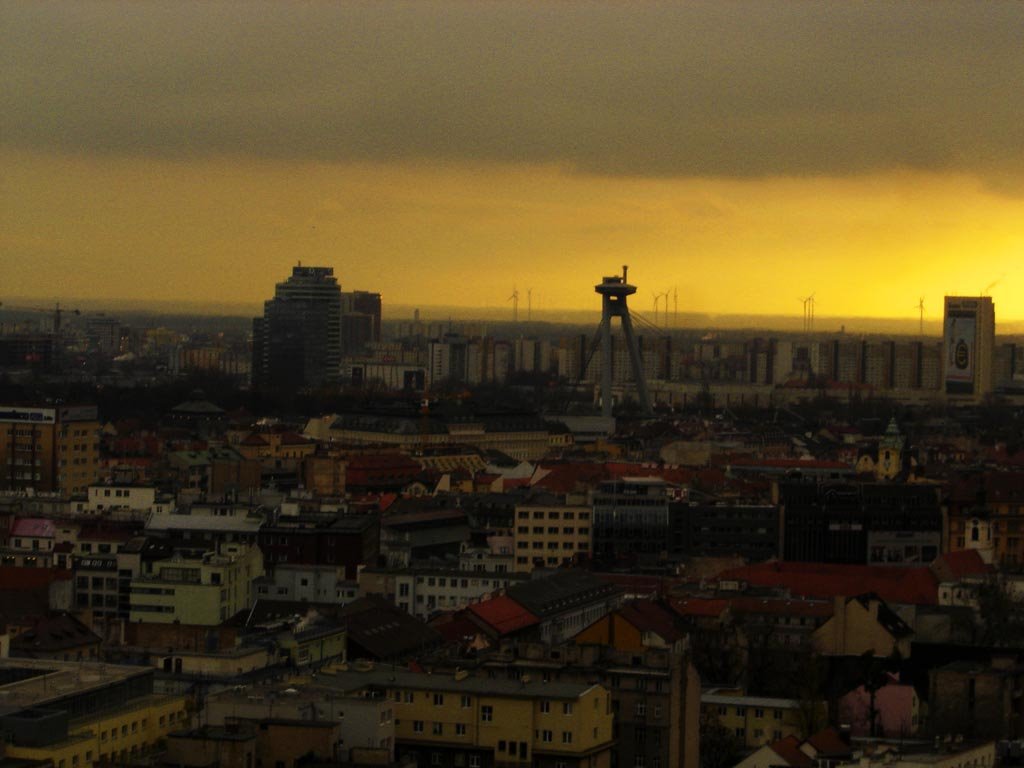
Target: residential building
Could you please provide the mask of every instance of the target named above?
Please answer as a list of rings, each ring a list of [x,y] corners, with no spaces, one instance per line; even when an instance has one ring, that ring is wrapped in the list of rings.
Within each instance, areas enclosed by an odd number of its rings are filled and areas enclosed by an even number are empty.
[[[805,735],[808,724],[804,708],[808,703],[793,699],[751,696],[736,692],[713,689],[701,695],[701,706],[705,717],[716,719],[749,749],[754,749],[790,736],[801,737]],[[823,714],[827,705],[823,702],[810,703]]]
[[[574,506],[527,503],[516,505],[513,537],[515,556],[515,571],[528,573],[535,567],[553,568],[571,564],[580,556],[590,557],[592,537],[591,510],[588,506]]]
[[[253,581],[263,575],[262,556],[258,547],[239,545],[226,545],[219,551],[207,552],[198,557],[182,550],[165,559],[144,561],[142,571],[131,580],[130,621],[208,625],[219,624],[241,610],[251,609],[255,598]]]
[[[507,680],[479,678],[462,671],[454,674],[427,674],[366,664],[353,666],[346,671],[329,669],[318,675],[317,684],[323,688],[351,694],[384,695],[392,701],[395,718],[396,757],[412,756],[423,765],[475,768],[505,764],[528,764],[539,768],[576,767],[607,768],[611,765],[613,716],[609,692],[601,686],[587,683],[555,683],[531,679]]]
[[[414,564],[405,568],[394,569],[369,567],[361,570],[358,577],[360,596],[381,595],[400,608],[421,619],[427,619],[439,611],[454,611],[487,599],[493,594],[528,579],[527,574],[504,572],[480,572],[426,565],[418,566]]]
[[[98,480],[100,470],[99,441],[100,425],[96,406],[25,407],[2,405],[0,409],[0,490],[32,491],[36,493],[59,493],[65,498],[85,492],[88,486]]]
[[[380,519],[378,515],[310,514],[289,515],[277,514],[260,528],[258,536],[259,545],[264,554],[267,570],[272,569],[280,564],[333,566],[344,569],[344,579],[355,580],[360,566],[376,562],[380,544]]]
[[[5,704],[2,725],[5,758],[52,761],[53,766],[88,768],[101,765],[122,764],[155,754],[171,732],[190,725],[184,697],[154,694],[154,670],[143,667],[80,662],[24,659],[0,659],[0,670],[4,683],[0,686]]]

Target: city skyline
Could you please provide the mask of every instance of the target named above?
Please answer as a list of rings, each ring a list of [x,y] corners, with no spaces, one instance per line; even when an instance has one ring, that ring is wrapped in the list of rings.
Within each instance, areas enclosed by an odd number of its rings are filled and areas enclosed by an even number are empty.
[[[381,290],[386,305],[508,307],[512,290],[533,291],[534,310],[596,310],[592,285],[629,263],[639,311],[650,312],[650,293],[679,289],[679,312],[796,316],[800,298],[815,292],[819,317],[915,317],[923,295],[926,319],[941,317],[941,296],[991,294],[1003,323],[1024,319],[1024,277],[1016,266],[1024,245],[1024,160],[1015,116],[1020,113],[1024,11],[1019,5],[648,5],[639,13],[609,5],[520,3],[367,5],[159,5],[3,6],[5,112],[0,119],[0,282],[9,297],[259,303],[295,262],[333,266],[343,287]]]

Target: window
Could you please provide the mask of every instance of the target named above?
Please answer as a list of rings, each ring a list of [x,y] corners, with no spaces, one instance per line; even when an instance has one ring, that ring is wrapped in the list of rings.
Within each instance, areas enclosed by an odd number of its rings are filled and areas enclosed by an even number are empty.
[[[469,756],[469,768],[480,768],[481,764],[481,759],[480,755],[474,754]]]
[[[444,698],[443,694],[439,693],[433,693],[433,700],[434,706],[443,706],[444,702]]]
[[[414,695],[412,691],[405,691],[403,697],[404,703],[413,703],[413,699]]]
[[[773,712],[773,719],[778,720],[782,720],[782,711],[779,709],[774,709]]]
[[[455,723],[455,736],[466,736],[466,725],[463,723]]]
[[[755,708],[754,714],[755,718],[763,718],[764,716],[764,709],[762,708]]]
[[[461,708],[469,708],[471,705],[471,697],[465,694],[461,696],[460,703]]]
[[[546,700],[542,700],[540,703],[540,712],[546,714],[550,712],[550,702]]]
[[[485,705],[481,707],[481,722],[493,722],[493,707],[489,705]]]
[[[573,715],[573,704],[569,702],[565,702],[567,703],[563,703],[563,715]]]
[[[413,733],[424,733],[424,722],[416,719],[413,723]]]
[[[562,744],[573,744],[573,735],[571,731],[563,731],[561,736]]]
[[[636,716],[642,717],[646,715],[646,702],[638,702],[635,707],[635,712]]]
[[[547,743],[551,743],[553,740],[553,732],[550,730],[543,730],[541,733],[541,738],[542,742]]]
[[[432,725],[432,734],[438,736],[443,735],[443,723],[439,722],[434,722]]]

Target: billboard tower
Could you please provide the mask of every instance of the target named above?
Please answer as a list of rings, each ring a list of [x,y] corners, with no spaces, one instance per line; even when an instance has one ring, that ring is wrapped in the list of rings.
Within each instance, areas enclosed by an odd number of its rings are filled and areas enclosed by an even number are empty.
[[[994,305],[991,297],[966,297],[946,296],[944,302],[944,313],[943,364],[946,395],[956,399],[979,400],[993,391],[993,359],[995,330]]]
[[[600,328],[602,351],[602,374],[601,385],[602,417],[612,417],[612,369],[613,365],[611,323],[613,317],[619,316],[624,334],[642,412],[646,415],[651,415],[652,411],[637,340],[634,334],[632,322],[626,300],[628,295],[634,294],[637,289],[626,282],[628,267],[624,265],[622,276],[605,276],[602,283],[595,286],[595,291],[602,296],[602,318]]]

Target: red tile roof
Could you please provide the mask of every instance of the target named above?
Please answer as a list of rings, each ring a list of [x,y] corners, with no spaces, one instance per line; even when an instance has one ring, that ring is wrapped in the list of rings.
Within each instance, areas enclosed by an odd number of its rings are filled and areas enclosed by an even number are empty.
[[[984,562],[977,550],[959,550],[943,554],[935,561],[933,569],[938,573],[947,573],[957,580],[972,576],[983,576],[992,572],[994,567]]]
[[[540,623],[540,619],[514,600],[506,596],[501,596],[468,606],[467,611],[479,620],[496,631],[500,635],[508,634]]]
[[[619,614],[631,625],[642,632],[653,632],[667,642],[671,643],[686,637],[687,633],[676,626],[676,617],[671,611],[660,604],[652,601],[636,601],[620,607]]]
[[[698,617],[717,618],[721,616],[729,606],[729,601],[724,599],[698,598],[674,598],[669,600],[669,604],[680,616],[689,617]]]
[[[853,596],[873,592],[887,602],[922,605],[935,605],[938,601],[937,579],[928,567],[908,567],[779,562],[768,562],[727,570],[718,575],[720,580],[742,580],[753,586],[787,588],[792,594],[806,597],[828,599],[837,596]]]
[[[800,743],[796,736],[790,735],[785,738],[770,744],[769,748],[777,754],[782,760],[784,764],[793,768],[808,768],[813,763],[812,758],[807,755],[799,749]]]
[[[43,538],[52,538],[55,533],[55,527],[52,521],[46,519],[34,518],[18,518],[12,523],[10,534],[12,536]]]
[[[845,742],[837,731],[833,727],[829,726],[808,738],[805,743],[810,745],[815,750],[816,754],[825,755],[840,755],[850,753],[850,745]]]

